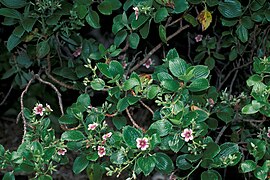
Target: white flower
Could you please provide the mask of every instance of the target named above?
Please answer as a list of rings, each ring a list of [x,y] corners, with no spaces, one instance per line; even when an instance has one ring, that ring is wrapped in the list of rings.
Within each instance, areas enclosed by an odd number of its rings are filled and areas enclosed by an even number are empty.
[[[145,66],[148,70],[150,67],[153,63],[151,58],[150,58],[142,65]]]
[[[94,124],[89,124],[88,126],[88,130],[95,130],[98,125],[97,123],[92,123]]]
[[[42,104],[36,104],[36,106],[34,108],[34,113],[37,115],[43,116],[43,114],[45,110],[45,107],[44,109]]]
[[[58,155],[66,155],[64,154],[68,151],[64,148],[63,149],[59,149],[57,152]]]
[[[102,157],[106,154],[106,150],[104,146],[98,146],[98,156],[101,157]]]
[[[106,141],[107,139],[111,137],[112,133],[113,132],[109,132],[109,133],[103,135],[102,138],[102,139]]]
[[[146,150],[149,146],[149,144],[148,139],[144,137],[145,138],[137,138],[136,140],[137,144],[137,148],[142,150],[142,151]]]
[[[202,41],[203,35],[199,34],[195,37],[195,41],[198,42]]]
[[[137,20],[139,15],[139,11],[138,7],[133,7],[133,9],[135,12],[135,16],[136,18],[135,19]]]
[[[184,130],[181,134],[182,137],[186,139],[184,139],[187,143],[189,140],[193,140],[194,138],[192,134],[193,133],[192,129],[186,129],[188,128],[184,129]]]

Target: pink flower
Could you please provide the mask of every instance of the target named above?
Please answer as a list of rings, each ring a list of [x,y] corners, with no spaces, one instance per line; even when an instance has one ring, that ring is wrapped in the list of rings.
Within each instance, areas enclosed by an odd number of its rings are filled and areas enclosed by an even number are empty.
[[[270,129],[268,129],[267,137],[270,138]]]
[[[106,150],[104,146],[98,146],[98,156],[101,157],[102,157],[106,154]]]
[[[83,47],[78,47],[80,48],[77,48],[75,52],[72,53],[74,54],[71,54],[75,57],[77,57],[81,54],[82,48]]]
[[[36,104],[36,106],[34,108],[34,112],[36,115],[40,114],[38,115],[43,116],[43,112],[45,111],[45,107],[44,109],[42,104]]]
[[[198,42],[202,41],[203,35],[199,34],[195,37],[195,41]]]
[[[49,106],[46,102],[46,111],[51,112],[53,111],[50,106],[50,104]]]
[[[137,148],[142,150],[142,151],[146,150],[149,146],[149,144],[148,139],[144,137],[145,138],[137,138],[136,140],[137,144]]]
[[[66,155],[64,154],[68,151],[64,148],[63,149],[59,149],[57,152],[58,155]]]
[[[150,58],[142,65],[144,66],[148,69],[149,67],[150,69],[150,67],[153,63],[151,58]]]
[[[95,130],[98,125],[97,123],[92,123],[94,124],[89,124],[88,126],[88,130]]]
[[[184,130],[181,134],[182,137],[184,137],[186,142],[190,141],[188,140],[193,140],[194,136],[193,138],[192,132],[193,133],[192,129],[186,129],[188,128],[184,129]]]
[[[112,133],[113,132],[109,132],[109,133],[103,135],[102,138],[102,139],[106,141],[107,139],[111,137]]]
[[[138,7],[133,7],[133,9],[135,12],[135,16],[136,18],[135,19],[137,20],[139,15],[139,11]]]

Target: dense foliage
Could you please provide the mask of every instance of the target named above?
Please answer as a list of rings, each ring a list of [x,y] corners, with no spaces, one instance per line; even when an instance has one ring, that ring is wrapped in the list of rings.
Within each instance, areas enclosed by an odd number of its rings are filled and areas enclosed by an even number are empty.
[[[85,174],[90,179],[101,179],[107,177],[126,179],[146,178],[160,173],[171,179],[189,179],[216,180],[234,177],[241,179],[267,179],[270,175],[270,122],[269,83],[270,63],[269,53],[270,49],[270,3],[265,0],[251,0],[247,1],[229,0],[75,0],[0,0],[1,35],[0,42],[1,47],[0,62],[1,84],[1,124],[8,120],[20,127],[23,134],[17,147],[9,150],[10,142],[0,143],[0,172],[5,180],[14,179],[16,175],[24,175],[34,179],[46,180],[55,177],[60,168],[64,167],[76,174]],[[67,167],[72,163],[72,170]]]

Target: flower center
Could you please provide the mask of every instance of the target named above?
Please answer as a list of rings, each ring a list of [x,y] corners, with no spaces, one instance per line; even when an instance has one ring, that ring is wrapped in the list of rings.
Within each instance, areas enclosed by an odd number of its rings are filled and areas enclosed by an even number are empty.
[[[140,146],[144,147],[146,144],[146,142],[144,141],[140,141]]]

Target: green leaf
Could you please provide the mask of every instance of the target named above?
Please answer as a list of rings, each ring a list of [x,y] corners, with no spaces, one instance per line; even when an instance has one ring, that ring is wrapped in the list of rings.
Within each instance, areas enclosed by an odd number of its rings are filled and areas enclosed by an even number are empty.
[[[61,116],[58,120],[60,124],[75,124],[79,121],[73,116],[69,115],[65,115]]]
[[[218,8],[220,12],[224,17],[229,18],[233,18],[238,17],[242,15],[241,3],[237,0],[225,0],[225,2],[220,2]]]
[[[48,175],[42,175],[38,177],[38,180],[53,180],[52,176]]]
[[[185,21],[189,22],[193,27],[196,27],[198,24],[198,22],[196,18],[190,14],[185,14],[184,17]]]
[[[32,31],[33,27],[36,22],[37,19],[35,18],[28,18],[30,17],[26,18],[22,21],[21,22],[24,29],[28,32]]]
[[[149,86],[149,88],[147,90],[147,98],[149,99],[153,99],[155,96],[156,98],[156,96],[160,91],[160,90],[159,86],[155,85],[153,85]]]
[[[86,157],[85,155],[81,155],[79,156],[75,159],[73,164],[73,168],[72,168],[74,173],[77,174],[81,173],[84,169],[88,166],[89,162]]]
[[[21,39],[13,34],[12,33],[8,39],[7,44],[7,48],[9,52],[18,45],[21,41]]]
[[[99,16],[96,11],[95,11],[90,8],[89,11],[89,12],[86,17],[86,20],[89,25],[94,28],[96,28],[96,29],[101,27],[100,25],[100,21]]]
[[[117,47],[123,42],[124,42],[127,36],[127,31],[126,30],[122,30],[120,31],[116,34],[114,39],[114,43]]]
[[[148,37],[150,29],[151,19],[146,23],[144,24],[142,28],[141,27],[139,31],[142,38],[145,39]]]
[[[123,90],[125,90],[126,91],[131,89],[135,87],[136,86],[140,85],[140,81],[139,83],[138,79],[134,78],[129,78],[131,79],[126,80],[123,85]]]
[[[183,12],[187,10],[189,6],[187,1],[185,0],[174,0],[174,4],[175,8],[174,7],[173,13],[174,13],[178,14]]]
[[[161,86],[166,89],[171,91],[175,92],[179,89],[180,85],[178,81],[174,80],[166,79],[168,80],[164,80],[161,82]]]
[[[217,171],[213,170],[206,170],[208,171],[204,171],[201,175],[201,180],[222,180],[222,177],[221,176]]]
[[[116,10],[120,8],[122,4],[121,3],[119,0],[106,0],[102,1],[98,6],[98,9],[102,14],[107,15],[111,15],[113,10]]]
[[[210,70],[212,70],[215,66],[215,62],[214,58],[210,57],[207,57],[205,60],[204,64],[207,65]]]
[[[115,77],[119,76],[122,77],[124,73],[124,70],[122,65],[118,61],[112,60],[114,61],[111,61],[109,65],[109,69],[107,70],[109,70],[109,74],[111,74],[111,76],[115,78]]]
[[[162,42],[167,43],[166,32],[166,27],[162,25],[159,25],[159,36]]]
[[[220,0],[206,0],[207,5],[211,7],[218,5],[219,1]]]
[[[195,66],[192,73],[194,76],[191,81],[196,80],[194,79],[207,78],[210,73],[210,72],[207,66],[200,65],[196,65],[198,66]]]
[[[26,0],[0,0],[1,3],[7,7],[13,9],[21,8],[27,5],[28,3],[27,4]]]
[[[250,9],[253,11],[257,11],[262,8],[266,1],[267,0],[254,0],[256,1],[252,1],[252,3],[250,5]]]
[[[155,162],[156,168],[160,171],[167,174],[171,173],[174,169],[174,166],[173,162],[170,157],[166,154],[161,152],[158,152],[153,155]]]
[[[127,145],[132,148],[137,148],[136,143],[137,145],[136,139],[138,138],[142,138],[143,136],[142,132],[139,130],[130,126],[127,126],[123,128],[123,138]]]
[[[170,131],[171,133],[172,128],[172,124],[167,120],[159,120],[151,124],[151,127],[150,125],[149,130],[152,129],[156,130],[158,134],[162,137],[168,135],[169,133]]]
[[[259,180],[263,180],[267,179],[268,174],[266,173],[268,173],[268,169],[266,168],[261,167],[257,167],[254,172],[255,177],[259,179]]]
[[[104,80],[100,78],[97,78],[92,81],[91,82],[91,87],[95,90],[100,91],[98,90],[103,90],[105,86],[105,84]]]
[[[22,16],[20,12],[14,9],[5,8],[1,8],[0,11],[0,15],[3,16],[16,19],[21,19]]]
[[[131,26],[133,30],[135,30],[142,26],[145,22],[146,23],[149,18],[150,17],[143,14],[141,14],[136,21],[136,19],[133,19],[131,25]]]
[[[110,78],[112,78],[112,76],[109,70],[109,65],[105,63],[97,63],[97,66],[101,73],[107,77]]]
[[[163,21],[168,17],[166,16],[169,16],[167,9],[164,7],[160,8],[159,8],[155,14],[154,17],[154,21],[155,23],[159,23]]]
[[[5,173],[2,180],[15,180],[15,177],[13,172],[9,172]]]
[[[88,94],[81,94],[77,99],[77,103],[79,103],[85,107],[85,108],[89,108],[87,107],[89,106],[91,102],[90,97]]]
[[[266,142],[262,140],[258,139],[248,139],[247,141],[249,142],[247,148],[249,152],[255,159],[255,161],[261,160],[264,156],[266,152]]]
[[[39,43],[38,43],[36,47],[36,54],[38,58],[42,58],[46,56],[50,51],[50,47],[48,43],[48,41],[43,41]]]
[[[85,138],[84,134],[80,131],[76,130],[68,130],[70,131],[65,131],[61,136],[61,140],[72,141],[80,141],[84,139],[85,139]]]
[[[147,156],[149,157],[141,157],[137,160],[137,164],[144,174],[146,176],[148,176],[153,170],[155,166],[155,161],[153,157],[151,156]]]
[[[203,158],[206,159],[204,158],[208,158],[210,159],[215,157],[220,151],[220,147],[215,142],[211,142],[207,144],[206,149],[203,154]]]
[[[12,34],[13,34],[18,37],[21,38],[25,32],[25,30],[21,24],[20,26],[18,26],[13,30]]]
[[[136,33],[132,33],[128,36],[128,40],[131,48],[133,49],[137,49],[140,39],[139,35]]]
[[[246,160],[240,164],[241,169],[243,172],[244,173],[250,172],[256,169],[257,164],[255,162],[251,160]]]
[[[238,37],[241,41],[242,42],[244,43],[248,41],[248,31],[243,25],[239,25],[237,29],[236,28],[236,33]]]
[[[118,165],[122,164],[127,161],[125,154],[125,153],[120,150],[121,151],[119,151],[112,153],[112,155],[110,157],[110,161],[114,164],[118,164]]]
[[[190,91],[192,92],[196,92],[205,90],[209,88],[209,83],[207,79],[198,79],[194,80],[189,86],[187,86]]]
[[[250,16],[243,16],[241,19],[241,24],[247,29],[252,29],[254,25],[254,22],[252,21]]]
[[[185,155],[181,155],[177,157],[176,161],[176,165],[179,169],[183,170],[187,170],[191,168],[192,166],[192,164],[185,159],[187,155],[188,154],[183,154]]]
[[[129,98],[125,97],[121,99],[120,99],[117,104],[117,109],[120,113],[121,112],[127,108],[130,104],[129,105],[128,99]]]
[[[180,150],[183,146],[185,143],[181,137],[180,138],[180,134],[175,134],[173,138],[174,139],[171,139],[168,143],[170,147],[171,150],[176,153],[180,151]]]
[[[174,76],[176,77],[180,77],[180,76],[185,74],[187,70],[188,66],[189,65],[185,62],[186,61],[180,58],[173,58],[175,59],[171,59],[169,62],[169,69]]]
[[[217,111],[216,115],[217,113],[218,118],[225,122],[226,123],[227,123],[231,122],[233,118],[232,117],[234,112],[232,108],[231,107],[227,107],[223,106],[225,107],[219,107],[221,108]]]
[[[118,129],[119,130],[123,128],[127,123],[127,122],[126,118],[122,116],[121,117],[115,116],[117,117],[113,117],[112,120],[113,123],[117,130]]]

